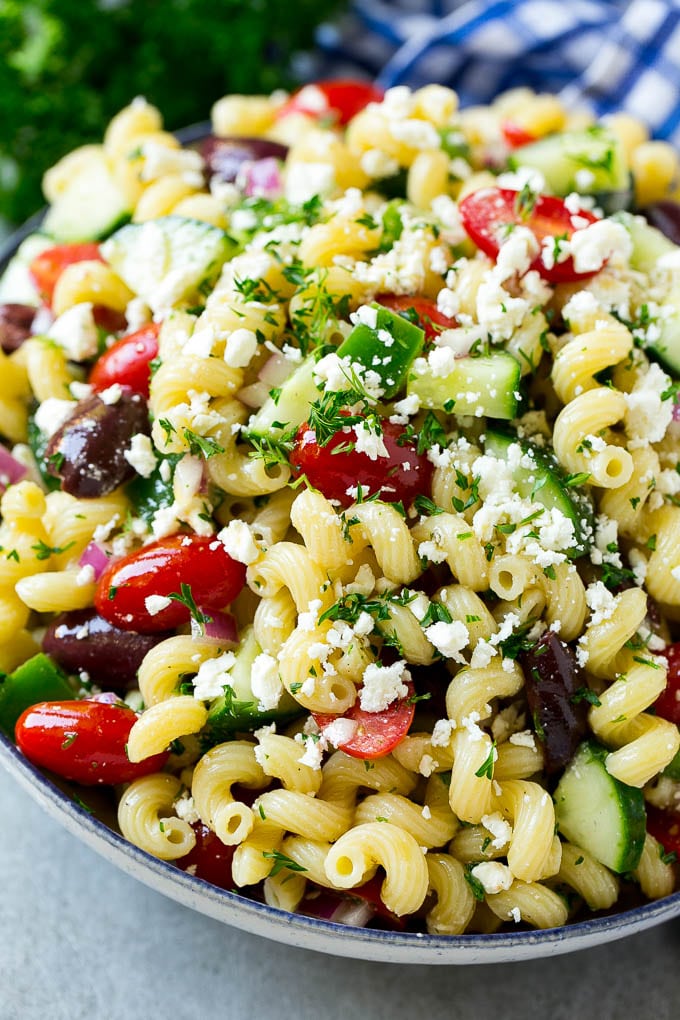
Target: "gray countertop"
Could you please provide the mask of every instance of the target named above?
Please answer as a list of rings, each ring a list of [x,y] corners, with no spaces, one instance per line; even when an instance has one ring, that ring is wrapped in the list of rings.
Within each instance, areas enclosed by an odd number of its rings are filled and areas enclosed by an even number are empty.
[[[0,769],[0,866],[2,877],[0,940],[0,1020],[148,1020],[168,1016],[175,1020],[195,1020],[209,1016],[230,1020],[289,1017],[299,1020],[370,1020],[385,1017],[391,1020],[426,1013],[449,1020],[518,1020],[525,1017],[567,1020],[595,1015],[600,1020],[669,1020],[680,1015],[680,921],[594,950],[545,960],[481,967],[409,967],[332,958],[243,934],[167,900],[109,864],[59,827]]]

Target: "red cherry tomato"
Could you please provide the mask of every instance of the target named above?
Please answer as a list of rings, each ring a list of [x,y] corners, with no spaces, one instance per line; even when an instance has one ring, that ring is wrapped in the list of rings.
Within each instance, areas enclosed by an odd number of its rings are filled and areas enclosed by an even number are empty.
[[[415,321],[425,332],[426,339],[432,341],[445,329],[451,329],[457,326],[457,320],[446,315],[438,309],[436,303],[424,297],[416,296],[385,294],[379,294],[375,300],[380,304],[400,314],[415,312]],[[404,316],[412,320],[413,316],[407,314]]]
[[[382,757],[388,754],[401,742],[408,732],[413,720],[415,710],[413,685],[408,683],[409,693],[403,698],[394,701],[385,710],[378,712],[368,712],[362,709],[358,700],[342,717],[359,723],[351,739],[339,745],[339,749],[353,757],[364,759],[372,759]],[[333,715],[313,713],[315,721],[321,730],[339,717]]]
[[[44,300],[51,305],[55,287],[61,274],[66,267],[77,262],[88,260],[102,261],[98,243],[83,243],[81,244],[65,244],[52,247],[41,252],[30,264],[29,271]]]
[[[504,139],[509,148],[513,149],[518,148],[531,143],[537,140],[537,136],[512,121],[506,121],[501,124],[501,131]]]
[[[94,366],[89,381],[97,392],[104,390],[116,383],[127,387],[133,392],[148,399],[151,370],[150,362],[158,354],[158,337],[160,325],[156,323],[149,323],[133,333],[121,338],[102,355]]]
[[[572,221],[573,215],[567,208],[563,200],[552,196],[537,196],[532,209],[522,212],[519,200],[520,193],[514,190],[489,187],[473,192],[461,201],[459,208],[463,226],[476,245],[491,258],[496,258],[505,237],[507,225],[512,224],[528,227],[533,233],[540,245],[545,238],[571,237],[576,229]],[[592,276],[594,272],[582,273],[576,272],[572,256],[548,269],[544,266],[540,253],[529,268],[537,271],[545,279],[552,282],[572,282]],[[597,217],[585,210],[580,210],[577,218],[590,224],[597,222]]]
[[[371,102],[380,103],[384,97],[384,91],[370,83],[352,79],[337,79],[339,80],[320,81],[304,86],[296,92],[291,97],[277,112],[277,120],[294,113],[300,113],[317,118],[332,118],[342,125],[346,124]]]
[[[298,430],[290,461],[296,473],[306,475],[310,483],[329,499],[336,499],[344,506],[351,506],[357,496],[347,493],[361,484],[364,498],[380,490],[383,502],[402,502],[406,508],[420,493],[429,493],[432,467],[426,456],[418,453],[414,443],[408,440],[401,446],[399,442],[404,427],[383,420],[382,425],[382,438],[389,457],[379,456],[373,461],[366,453],[342,449],[355,441],[356,435],[351,427],[336,433],[326,445],[319,445],[314,431],[305,422]]]
[[[225,845],[214,832],[201,822],[197,822],[191,826],[196,836],[196,843],[193,849],[185,856],[175,862],[179,868],[216,886],[227,889],[232,889],[234,885],[232,877],[232,863],[235,847]]]
[[[107,784],[112,785],[131,781],[161,769],[167,758],[167,753],[157,754],[138,763],[130,762],[125,751],[131,729],[138,717],[132,709],[120,705],[90,700],[61,702],[43,702],[28,708],[16,723],[15,734],[18,747],[32,763],[48,769],[66,779],[85,785]]]
[[[680,642],[667,647],[660,654],[665,657],[668,663],[667,684],[665,689],[654,704],[656,714],[680,726]]]
[[[245,567],[231,558],[220,541],[214,538],[178,534],[159,540],[109,565],[99,579],[95,596],[95,605],[99,614],[111,623],[123,629],[149,633],[175,628],[189,621],[191,614],[187,605],[175,599],[157,613],[149,612],[145,600],[152,595],[169,596],[174,593],[182,594],[182,585],[188,586],[195,605],[203,611],[222,609],[238,595],[245,583]]]
[[[663,847],[666,853],[676,853],[680,858],[680,812],[668,809],[660,809],[647,805],[647,828],[649,832]]]

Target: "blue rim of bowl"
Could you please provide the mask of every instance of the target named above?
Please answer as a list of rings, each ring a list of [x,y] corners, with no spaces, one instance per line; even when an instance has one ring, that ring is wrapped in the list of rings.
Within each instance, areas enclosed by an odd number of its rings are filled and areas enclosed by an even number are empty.
[[[88,835],[87,844],[106,856],[105,849],[109,849],[117,866],[126,871],[126,862],[134,862],[140,881],[148,873],[186,893],[186,897],[174,897],[187,904],[188,899],[200,897],[203,911],[237,927],[244,917],[251,922],[241,926],[260,935],[262,922],[272,924],[275,929],[296,930],[302,935],[300,945],[305,946],[304,935],[316,933],[344,942],[352,942],[353,949],[344,955],[359,956],[361,947],[384,948],[386,953],[397,948],[412,949],[417,957],[413,962],[422,963],[431,955],[431,962],[492,962],[494,953],[505,960],[504,951],[525,948],[524,959],[539,955],[531,952],[532,947],[551,947],[555,953],[585,948],[603,941],[616,939],[680,916],[680,890],[661,900],[648,902],[630,910],[577,922],[555,929],[448,936],[353,927],[286,911],[219,888],[141,850],[79,805],[27,760],[10,740],[0,732],[0,760],[37,801],[47,800],[55,816],[64,824],[73,823]],[[0,245],[0,274],[25,237],[39,229],[45,214],[44,208],[32,216]],[[192,145],[209,134],[210,124],[205,122],[193,125],[176,133],[182,144]],[[225,917],[206,908],[209,904],[225,907],[234,917]],[[284,941],[280,930],[271,932],[271,937]],[[388,958],[379,953],[374,959]]]

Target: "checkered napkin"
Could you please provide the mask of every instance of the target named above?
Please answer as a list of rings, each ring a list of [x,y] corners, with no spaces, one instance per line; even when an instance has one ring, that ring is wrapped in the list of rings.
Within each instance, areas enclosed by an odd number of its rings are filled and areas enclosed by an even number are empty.
[[[647,122],[655,136],[680,144],[680,0],[632,0],[628,3],[597,0],[507,0],[491,3],[467,0],[354,0],[350,13],[339,24],[322,26],[318,40],[324,63],[312,69],[316,75],[369,74],[385,87],[401,84],[417,86],[433,80],[455,87],[463,104],[489,102],[497,93],[520,84],[559,94],[569,108],[587,106],[598,116],[621,108]]]

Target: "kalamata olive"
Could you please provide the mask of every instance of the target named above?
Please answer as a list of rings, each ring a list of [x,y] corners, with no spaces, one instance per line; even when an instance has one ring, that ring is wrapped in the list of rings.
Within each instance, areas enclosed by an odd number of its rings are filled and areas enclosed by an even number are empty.
[[[100,687],[123,693],[135,686],[137,672],[145,655],[159,642],[167,637],[167,633],[145,634],[120,630],[101,617],[92,608],[63,613],[50,624],[43,638],[43,650],[68,672],[73,673],[85,671],[93,682]]]
[[[231,137],[221,138],[214,136],[208,136],[201,145],[201,154],[205,160],[207,177],[231,184],[237,179],[240,170],[245,163],[270,158],[285,160],[288,150],[286,146],[277,142],[261,138],[241,137]]]
[[[0,304],[0,345],[5,353],[10,353],[19,348],[22,344],[32,333],[31,327],[37,311],[35,307],[16,303]]]
[[[581,669],[571,648],[561,641],[553,631],[548,631],[539,640],[532,650],[522,654],[520,661],[524,672],[526,697],[534,720],[536,734],[544,749],[546,773],[552,774],[562,769],[571,759],[587,728],[588,689]]]
[[[48,473],[61,479],[63,491],[79,498],[97,498],[108,494],[136,473],[124,456],[124,452],[130,448],[132,436],[139,433],[149,434],[149,424],[146,402],[140,395],[123,391],[114,402],[107,402],[99,395],[95,394],[80,401],[75,407],[73,415],[57,430],[48,443],[45,454]]]
[[[680,245],[680,204],[671,200],[660,200],[644,207],[640,211],[650,224],[658,229],[676,245]]]

